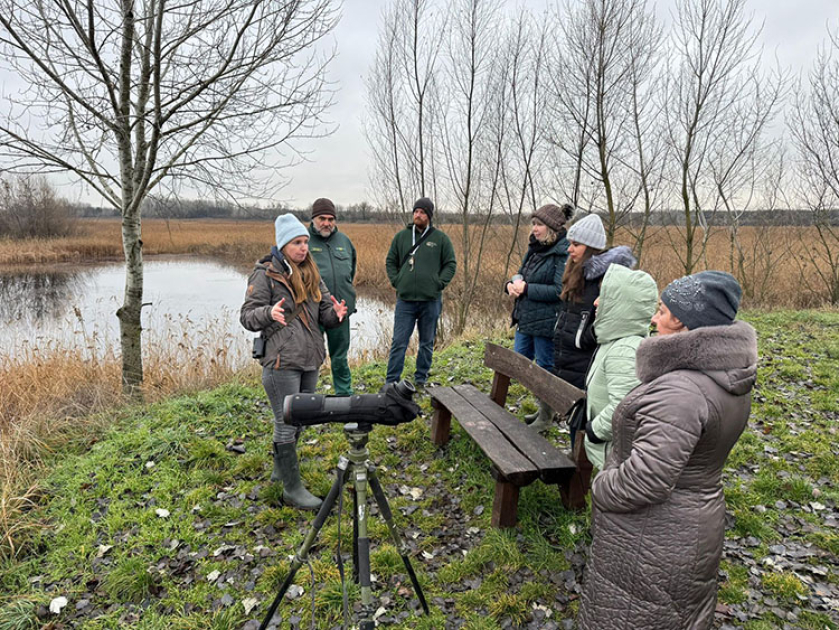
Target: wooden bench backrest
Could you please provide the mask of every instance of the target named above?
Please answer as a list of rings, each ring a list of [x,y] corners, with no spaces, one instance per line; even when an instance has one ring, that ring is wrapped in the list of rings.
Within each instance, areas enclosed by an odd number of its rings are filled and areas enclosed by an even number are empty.
[[[506,398],[507,385],[498,378],[499,374],[517,381],[559,413],[564,413],[575,401],[584,396],[584,392],[540,367],[522,355],[509,349],[487,342],[484,357],[485,365],[496,372],[491,396],[496,403],[503,406]]]

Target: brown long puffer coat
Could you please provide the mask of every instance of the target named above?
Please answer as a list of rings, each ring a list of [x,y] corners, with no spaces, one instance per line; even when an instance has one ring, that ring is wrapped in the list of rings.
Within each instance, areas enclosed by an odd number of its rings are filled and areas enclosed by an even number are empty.
[[[593,481],[593,541],[585,576],[579,626],[591,630],[670,630],[711,628],[716,604],[716,581],[723,540],[725,506],[720,475],[728,454],[746,426],[756,374],[757,352],[755,329],[738,321],[729,326],[708,327],[644,340],[637,351],[636,373],[641,382],[617,408],[613,417],[613,449],[603,470]]]

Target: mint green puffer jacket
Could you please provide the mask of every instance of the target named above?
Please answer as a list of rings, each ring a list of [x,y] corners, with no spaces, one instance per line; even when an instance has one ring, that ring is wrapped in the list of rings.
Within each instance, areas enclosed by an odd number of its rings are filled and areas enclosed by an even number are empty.
[[[645,272],[613,264],[609,266],[602,282],[594,327],[594,331],[598,345],[586,382],[588,420],[585,443],[586,454],[595,467],[602,469],[611,446],[612,432],[612,417],[616,407],[628,393],[641,383],[636,377],[635,358],[637,349],[642,340],[649,335],[650,321],[657,308],[658,296],[656,283],[650,275]]]

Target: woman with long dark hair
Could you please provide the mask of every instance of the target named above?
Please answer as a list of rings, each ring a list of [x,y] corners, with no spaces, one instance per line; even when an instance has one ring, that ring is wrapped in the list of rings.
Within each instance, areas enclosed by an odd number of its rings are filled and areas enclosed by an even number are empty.
[[[589,214],[573,224],[568,230],[569,258],[562,281],[561,301],[554,331],[554,373],[567,382],[584,390],[586,373],[597,345],[592,326],[595,318],[594,303],[600,292],[600,283],[610,264],[617,264],[631,268],[637,262],[627,246],[619,246],[606,250],[606,234],[601,219],[595,214]]]
[[[326,355],[321,327],[332,328],[338,327],[348,311],[344,301],[338,302],[327,290],[308,248],[309,234],[305,226],[291,214],[278,216],[275,223],[276,244],[270,254],[257,263],[250,277],[245,300],[240,312],[240,321],[246,329],[261,333],[264,343],[262,382],[271,404],[274,417],[273,444],[273,470],[271,481],[283,481],[283,500],[285,504],[304,509],[317,509],[322,502],[307,490],[301,481],[296,446],[299,434],[293,426],[286,425],[283,420],[283,402],[287,395],[314,392],[320,368]]]

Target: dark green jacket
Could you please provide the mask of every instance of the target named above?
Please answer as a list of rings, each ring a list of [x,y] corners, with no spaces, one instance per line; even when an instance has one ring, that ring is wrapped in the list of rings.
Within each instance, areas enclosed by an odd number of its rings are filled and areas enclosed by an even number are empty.
[[[331,294],[339,301],[345,300],[349,315],[356,311],[356,291],[353,284],[357,268],[357,256],[355,248],[348,237],[336,229],[327,239],[319,235],[311,223],[309,229],[310,236],[309,250],[317,265],[323,280]]]
[[[562,229],[560,237],[548,251],[537,253],[530,246],[517,273],[522,274],[527,285],[526,294],[516,299],[512,318],[521,333],[533,336],[553,338],[562,288],[562,280],[568,255],[568,242]]]
[[[440,229],[435,229],[421,245],[415,254],[413,267],[405,258],[413,245],[412,232],[413,225],[409,225],[395,235],[386,258],[386,270],[390,283],[396,290],[398,299],[410,301],[434,301],[440,299],[442,292],[454,277],[456,270],[456,260],[453,246],[449,238]]]

